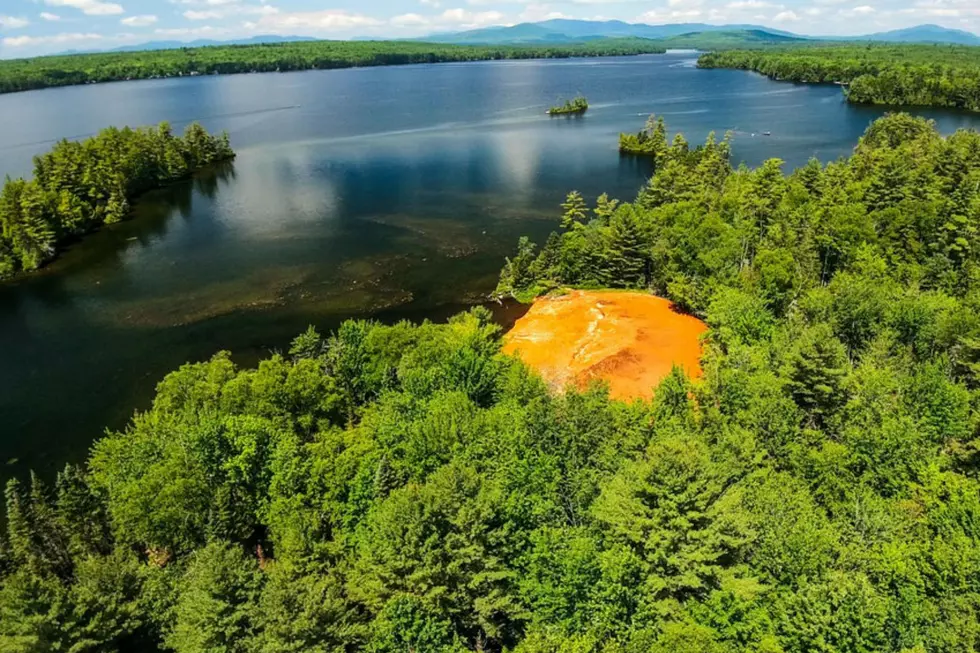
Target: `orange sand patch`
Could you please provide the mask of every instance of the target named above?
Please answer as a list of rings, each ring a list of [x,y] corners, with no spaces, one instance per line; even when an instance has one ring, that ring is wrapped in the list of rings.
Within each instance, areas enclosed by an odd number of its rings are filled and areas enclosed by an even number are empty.
[[[571,384],[582,388],[592,379],[599,378],[608,381],[612,397],[621,399],[650,398],[654,387],[669,374],[674,364],[679,365],[693,378],[699,377],[701,348],[699,338],[708,328],[697,318],[677,312],[668,300],[640,292],[614,291],[573,291],[564,296],[540,298],[505,337],[504,352],[517,354],[529,365],[537,370],[553,388],[560,390]]]

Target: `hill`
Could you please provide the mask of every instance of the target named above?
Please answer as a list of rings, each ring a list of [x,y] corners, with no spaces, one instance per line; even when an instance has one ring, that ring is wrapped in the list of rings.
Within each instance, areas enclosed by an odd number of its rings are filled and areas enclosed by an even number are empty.
[[[491,27],[457,33],[439,34],[427,36],[417,40],[440,43],[501,44],[549,43],[584,41],[602,38],[616,38],[631,37],[660,40],[696,33],[747,31],[765,32],[773,35],[800,38],[791,33],[756,25],[712,25],[701,23],[682,23],[659,25],[631,24],[621,21],[593,21],[562,19],[555,19],[536,23],[524,23],[511,26]]]
[[[845,37],[835,36],[807,36],[758,25],[744,24],[713,25],[701,23],[682,23],[655,25],[626,23],[622,21],[596,21],[557,19],[534,23],[526,23],[510,26],[491,27],[456,33],[430,35],[418,40],[441,43],[494,45],[499,44],[564,43],[614,37],[633,37],[661,40],[683,37],[693,41],[692,34],[742,33],[740,37],[728,39],[727,47],[743,45],[742,36],[750,42],[763,43],[780,42],[777,37],[792,40],[851,41],[869,41],[915,43],[946,43],[970,45],[980,45],[980,37],[965,31],[930,24],[871,34]]]
[[[808,36],[758,25],[746,24],[713,25],[702,23],[681,23],[656,25],[634,24],[616,20],[600,21],[553,19],[542,22],[490,27],[454,33],[434,34],[410,40],[417,42],[460,45],[553,45],[590,42],[605,39],[639,38],[661,41],[666,47],[712,49],[791,44],[798,41],[867,41],[905,43],[945,43],[967,45],[980,45],[980,36],[965,31],[929,24],[859,36]],[[262,44],[317,41],[314,37],[298,36],[258,35],[253,37],[223,41],[208,39],[189,41],[156,41],[118,47],[108,52],[131,52],[214,46]],[[80,54],[78,50],[60,54]],[[104,50],[89,50],[85,52],[104,52]],[[359,41],[376,39],[353,39]]]
[[[110,52],[127,52],[172,49],[191,47],[195,48],[222,45],[248,45],[315,41],[320,39],[312,37],[300,36],[258,35],[252,37],[225,41],[210,39],[200,39],[186,42],[180,41],[155,41],[113,48]]]
[[[279,44],[318,41],[318,38],[305,36],[256,35],[252,37],[228,40],[200,39],[189,41],[168,40],[164,41],[153,41],[107,49],[74,49],[62,51],[48,56],[67,56],[88,54],[138,52],[221,46]]]
[[[692,49],[707,50],[741,48],[750,48],[762,46],[769,46],[805,44],[814,42],[803,37],[781,34],[759,29],[699,32],[683,34],[658,40],[664,47],[674,49]]]
[[[972,33],[962,30],[947,28],[932,24],[926,24],[913,27],[872,34],[855,40],[866,40],[902,43],[945,43],[965,45],[980,45],[980,37]]]

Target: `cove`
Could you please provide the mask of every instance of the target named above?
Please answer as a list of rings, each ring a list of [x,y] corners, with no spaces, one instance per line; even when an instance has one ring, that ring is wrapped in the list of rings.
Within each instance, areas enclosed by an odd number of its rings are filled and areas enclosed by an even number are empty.
[[[9,127],[0,134],[0,174],[29,175],[31,158],[61,137],[80,138],[109,125],[146,125],[169,119],[177,131],[196,119],[211,131],[228,130],[238,156],[234,163],[207,169],[192,179],[148,195],[135,206],[133,219],[88,237],[38,274],[0,285],[0,464],[0,481],[32,467],[46,473],[70,460],[80,460],[105,427],[121,429],[136,409],[146,409],[156,383],[170,370],[228,348],[245,364],[279,348],[312,323],[325,333],[348,317],[442,319],[487,296],[520,234],[542,243],[557,223],[560,203],[569,190],[578,189],[590,202],[602,191],[629,201],[650,172],[644,161],[618,156],[618,133],[638,131],[651,111],[665,116],[671,134],[680,131],[694,144],[711,131],[734,130],[734,159],[754,165],[773,155],[796,167],[814,155],[826,161],[848,153],[865,127],[885,109],[848,106],[837,87],[779,83],[745,71],[695,69],[693,53],[627,58],[473,63],[157,80],[62,88],[0,96],[0,111]],[[590,111],[580,119],[549,120],[544,109],[578,92],[590,98]],[[921,110],[945,131],[980,125],[980,116]]]

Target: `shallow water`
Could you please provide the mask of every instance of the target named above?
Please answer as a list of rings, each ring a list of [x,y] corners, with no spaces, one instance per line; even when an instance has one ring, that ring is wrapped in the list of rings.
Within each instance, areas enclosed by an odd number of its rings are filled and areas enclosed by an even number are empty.
[[[83,137],[109,125],[146,125],[169,119],[177,130],[196,119],[212,130],[227,129],[239,154],[235,162],[148,196],[136,206],[134,219],[89,237],[40,273],[0,286],[0,461],[18,460],[0,470],[1,477],[33,467],[45,470],[82,457],[104,427],[121,428],[136,408],[145,408],[160,377],[185,361],[205,359],[220,349],[231,349],[245,363],[281,347],[312,322],[325,331],[350,316],[443,318],[491,292],[502,261],[523,233],[541,241],[556,224],[559,203],[570,189],[631,199],[649,171],[644,162],[618,156],[617,133],[640,129],[650,111],[665,115],[670,128],[700,142],[710,130],[735,132],[734,158],[754,165],[773,155],[796,167],[812,156],[829,159],[847,154],[869,122],[884,110],[846,106],[837,87],[782,84],[742,71],[696,70],[691,53],[631,58],[474,63],[144,81],[54,89],[0,96],[0,174],[28,174],[31,158],[60,137]],[[593,105],[584,117],[550,119],[543,112],[557,100],[582,92]],[[980,124],[980,117],[932,111],[944,131]]]

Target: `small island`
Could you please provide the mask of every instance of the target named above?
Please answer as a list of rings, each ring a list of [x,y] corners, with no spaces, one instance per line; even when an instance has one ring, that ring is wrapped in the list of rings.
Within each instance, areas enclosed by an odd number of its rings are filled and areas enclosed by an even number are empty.
[[[589,106],[587,99],[583,96],[579,96],[574,99],[566,102],[564,104],[555,106],[548,110],[547,114],[552,116],[559,115],[583,114],[588,110]]]

